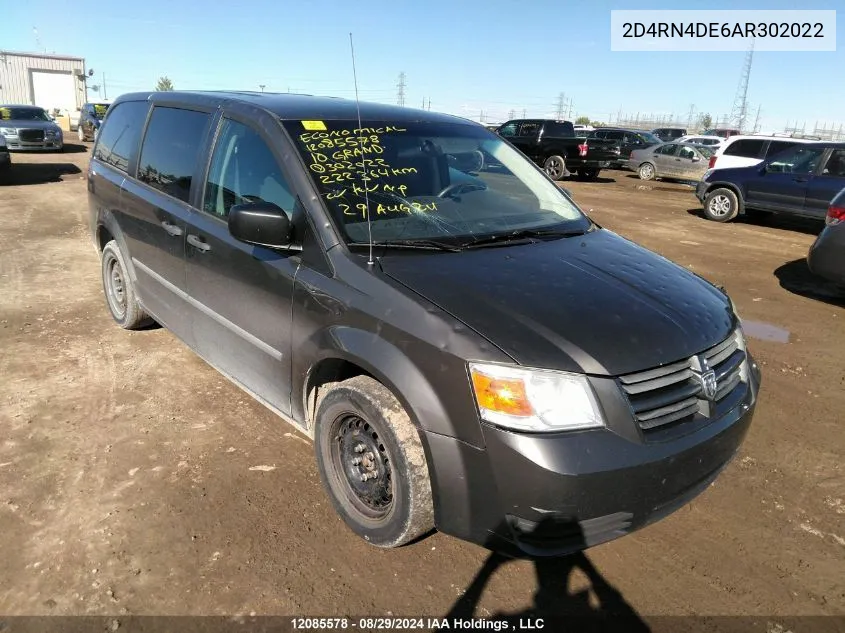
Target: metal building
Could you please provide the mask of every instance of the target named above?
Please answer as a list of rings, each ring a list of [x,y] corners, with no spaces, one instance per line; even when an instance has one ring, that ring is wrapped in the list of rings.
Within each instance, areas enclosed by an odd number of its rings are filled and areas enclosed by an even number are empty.
[[[86,102],[85,67],[84,58],[70,56],[15,52],[0,50],[0,104],[27,104],[41,106],[50,112],[54,110],[74,112]]]

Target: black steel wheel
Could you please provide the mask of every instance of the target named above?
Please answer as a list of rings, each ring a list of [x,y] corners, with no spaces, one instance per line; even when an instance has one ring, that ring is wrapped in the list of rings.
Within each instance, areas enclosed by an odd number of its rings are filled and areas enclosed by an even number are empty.
[[[102,278],[107,305],[115,321],[124,329],[136,329],[151,324],[152,320],[139,304],[132,281],[129,276],[124,257],[116,241],[110,240],[103,249],[101,259]]]
[[[357,376],[332,386],[320,397],[315,422],[315,447],[318,469],[325,489],[335,509],[350,529],[373,545],[386,548],[401,546],[434,528],[432,495],[427,464],[418,431],[398,401],[385,386],[368,376]]]

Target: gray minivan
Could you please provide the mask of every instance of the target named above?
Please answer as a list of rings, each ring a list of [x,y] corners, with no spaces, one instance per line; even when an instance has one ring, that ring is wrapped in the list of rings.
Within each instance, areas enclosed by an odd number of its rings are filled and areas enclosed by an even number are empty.
[[[337,512],[354,532],[378,547],[397,547],[435,529],[514,555],[561,555],[616,538],[667,515],[702,491],[733,458],[750,425],[761,380],[730,298],[707,281],[596,224],[537,167],[504,139],[471,121],[427,111],[329,98],[261,93],[159,92],[123,95],[111,106],[98,136],[87,176],[92,236],[99,252],[106,303],[117,324],[130,330],[157,321],[220,372],[313,440],[320,477]]]

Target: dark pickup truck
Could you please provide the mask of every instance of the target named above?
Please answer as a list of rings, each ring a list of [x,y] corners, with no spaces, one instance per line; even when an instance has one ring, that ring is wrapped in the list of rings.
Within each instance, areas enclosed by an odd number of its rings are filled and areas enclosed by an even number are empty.
[[[568,121],[563,121],[536,119],[521,119],[506,122],[496,130],[497,134],[506,139],[529,158],[542,167],[553,180],[558,180],[571,175],[570,169],[583,179],[596,180],[601,169],[620,159],[620,145],[612,140],[580,137],[576,135],[573,124]]]

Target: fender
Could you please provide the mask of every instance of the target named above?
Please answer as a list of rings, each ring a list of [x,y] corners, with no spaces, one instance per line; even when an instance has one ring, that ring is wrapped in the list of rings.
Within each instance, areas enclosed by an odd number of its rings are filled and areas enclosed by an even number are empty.
[[[307,389],[315,368],[325,359],[337,359],[344,360],[359,366],[388,387],[403,405],[414,423],[422,431],[457,438],[474,446],[483,447],[483,440],[474,405],[469,397],[463,407],[458,403],[452,403],[448,408],[453,411],[462,408],[466,410],[462,420],[450,419],[439,392],[404,352],[375,333],[348,326],[337,325],[322,329],[311,343],[320,351],[313,359],[301,385],[294,385],[295,392],[302,394],[303,417],[310,428],[311,422],[308,412]],[[470,388],[467,382],[467,395]]]

